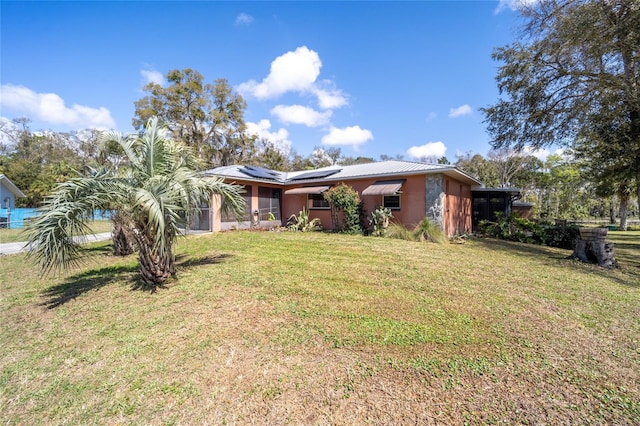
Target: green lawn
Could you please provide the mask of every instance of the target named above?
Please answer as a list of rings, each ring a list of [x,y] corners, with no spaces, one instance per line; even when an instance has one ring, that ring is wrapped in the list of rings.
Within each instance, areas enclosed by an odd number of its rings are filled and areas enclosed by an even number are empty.
[[[434,245],[387,239],[318,233],[240,232],[194,235],[180,241],[178,279],[153,294],[135,289],[136,257],[114,258],[106,242],[89,246],[96,258],[68,276],[41,279],[22,255],[0,256],[0,424],[473,424],[637,424],[640,412],[640,233],[609,233],[620,247],[620,269],[609,271],[567,259],[568,251],[493,240],[472,240],[464,244]]]

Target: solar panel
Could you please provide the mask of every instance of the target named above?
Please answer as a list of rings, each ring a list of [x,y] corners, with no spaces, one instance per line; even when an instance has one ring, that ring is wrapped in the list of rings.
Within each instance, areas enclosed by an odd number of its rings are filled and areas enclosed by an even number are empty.
[[[319,178],[324,178],[340,172],[343,169],[332,169],[330,170],[323,170],[307,172],[296,176],[291,178],[290,181],[301,180]]]
[[[279,180],[281,175],[277,172],[262,168],[251,166],[244,166],[239,169],[242,173],[252,177],[271,180]]]

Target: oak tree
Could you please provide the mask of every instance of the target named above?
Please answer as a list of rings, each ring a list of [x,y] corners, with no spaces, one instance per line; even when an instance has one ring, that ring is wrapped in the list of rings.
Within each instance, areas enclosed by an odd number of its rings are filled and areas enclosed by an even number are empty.
[[[168,126],[174,138],[183,142],[194,149],[198,157],[211,166],[228,165],[245,161],[252,156],[255,149],[255,138],[246,134],[246,125],[244,119],[246,104],[242,96],[235,92],[226,79],[217,79],[214,84],[205,83],[203,75],[191,69],[169,71],[166,78],[168,84],[164,86],[154,82],[147,84],[143,89],[150,94],[135,102],[135,117],[132,122],[135,128],[141,130],[149,118],[156,116]]]
[[[495,104],[483,109],[494,148],[512,147],[519,149],[529,146],[536,148],[556,144],[573,147],[577,144],[590,144],[592,149],[584,150],[598,162],[602,154],[613,162],[619,162],[622,167],[611,167],[607,178],[619,182],[628,181],[630,173],[640,201],[640,3],[636,0],[542,0],[528,3],[521,9],[526,21],[521,40],[495,50],[493,58],[502,62],[496,78],[502,98]],[[614,173],[615,169],[626,170],[621,176]],[[612,133],[616,135],[615,141],[609,138]],[[604,133],[601,126],[608,128]]]

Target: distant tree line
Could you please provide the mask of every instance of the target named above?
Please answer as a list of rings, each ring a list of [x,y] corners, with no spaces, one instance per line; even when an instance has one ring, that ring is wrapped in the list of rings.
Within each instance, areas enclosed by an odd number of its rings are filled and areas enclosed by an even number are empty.
[[[192,69],[171,70],[166,77],[167,85],[151,83],[145,87],[146,95],[136,102],[132,125],[141,133],[148,118],[157,117],[166,124],[173,138],[190,146],[205,168],[236,164],[246,164],[284,171],[313,169],[327,166],[360,164],[379,161],[371,157],[343,155],[340,147],[316,147],[306,157],[292,150],[286,151],[274,141],[249,134],[244,119],[246,101],[230,87],[226,79],[216,79],[213,84],[205,83],[203,75]],[[623,225],[628,214],[637,214],[637,205],[618,190],[619,186],[609,183],[616,176],[593,172],[594,150],[588,152],[582,143],[561,155],[551,155],[543,161],[527,153],[518,146],[511,148],[504,142],[496,143],[496,148],[484,156],[470,152],[457,157],[453,164],[445,157],[425,157],[417,161],[455,166],[475,176],[488,187],[517,187],[523,190],[523,200],[534,203],[536,217],[575,219],[597,216],[614,221],[619,216]],[[100,132],[92,129],[73,132],[31,131],[29,118],[19,118],[0,124],[0,172],[8,176],[28,197],[17,201],[21,207],[38,207],[56,184],[78,176],[85,176],[106,165],[117,168],[124,156],[117,146],[105,146],[99,143]],[[404,160],[402,155],[383,155],[378,160]],[[490,120],[497,121],[491,115],[493,110],[487,110]]]

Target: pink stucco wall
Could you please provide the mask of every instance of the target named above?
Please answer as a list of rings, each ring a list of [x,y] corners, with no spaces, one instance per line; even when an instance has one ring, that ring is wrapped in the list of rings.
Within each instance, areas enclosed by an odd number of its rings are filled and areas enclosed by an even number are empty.
[[[444,230],[447,236],[452,236],[456,234],[461,234],[470,233],[472,224],[471,221],[472,213],[471,190],[470,186],[445,176],[445,213]]]
[[[401,223],[408,227],[416,226],[427,214],[427,205],[425,185],[425,174],[415,176],[395,176],[387,178],[376,178],[348,180],[343,182],[329,182],[333,185],[344,183],[352,187],[360,193],[370,185],[379,180],[392,180],[405,179],[400,196],[400,209],[391,211],[395,222]],[[465,233],[471,231],[471,189],[469,185],[460,182],[447,176],[443,176],[444,182],[444,220],[443,227],[446,235],[451,236],[457,233]],[[251,212],[258,207],[258,187],[282,188],[282,225],[286,224],[287,219],[292,215],[296,215],[307,206],[307,194],[285,195],[286,190],[309,185],[288,185],[284,187],[276,184],[262,183],[234,180],[235,183],[252,187]],[[310,217],[320,219],[325,229],[332,229],[331,213],[329,209],[310,209]],[[382,204],[382,196],[361,196],[367,216],[377,207]],[[214,199],[213,204],[212,230],[216,231],[221,229],[219,216],[216,212]],[[316,187],[322,183],[315,183]]]

